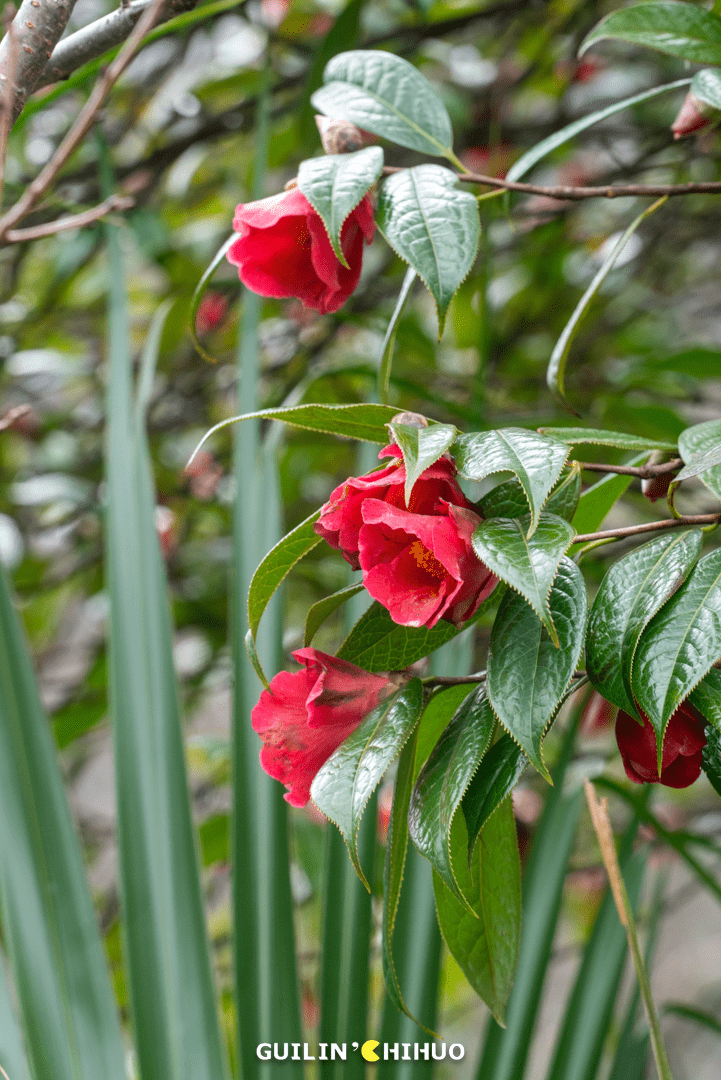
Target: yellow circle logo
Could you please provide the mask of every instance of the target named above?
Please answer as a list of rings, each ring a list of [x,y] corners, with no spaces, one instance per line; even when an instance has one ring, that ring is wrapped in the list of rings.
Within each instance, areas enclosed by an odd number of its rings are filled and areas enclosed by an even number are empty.
[[[361,1046],[361,1054],[364,1059],[369,1062],[375,1062],[379,1060],[379,1056],[374,1051],[379,1046],[379,1042],[375,1040],[368,1040]]]

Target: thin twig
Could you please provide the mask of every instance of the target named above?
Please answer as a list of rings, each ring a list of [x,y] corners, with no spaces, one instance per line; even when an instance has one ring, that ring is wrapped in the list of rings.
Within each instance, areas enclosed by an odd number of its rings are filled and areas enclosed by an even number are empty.
[[[116,195],[111,196],[102,203],[92,208],[74,215],[36,226],[8,231],[0,242],[0,245],[8,245],[42,238],[75,228],[83,227],[92,223],[115,211],[122,211],[132,208],[135,204],[135,199],[130,196]]]
[[[654,1058],[660,1080],[673,1080],[660,1028],[660,1023],[653,999],[648,973],[640,947],[633,913],[619,865],[608,813],[607,798],[598,801],[592,784],[585,778],[584,784],[588,805],[620,921],[626,932],[647,1017]]]
[[[21,198],[0,220],[0,243],[4,240],[11,228],[30,212],[54,182],[61,170],[89,131],[106,96],[129,64],[146,33],[151,29],[165,0],[153,0],[134,28],[117,57],[97,81],[89,98],[76,120],[48,163],[28,187]]]
[[[0,45],[0,85],[12,85],[12,123],[20,113],[30,95],[35,89],[56,45],[62,36],[75,4],[75,0],[23,0],[13,21],[13,35],[6,34]],[[13,46],[17,44],[16,62],[12,60]]]
[[[487,671],[483,671],[466,676],[453,677],[451,676],[430,676],[422,680],[425,686],[429,687],[440,686],[447,687],[451,686],[471,684],[477,684],[485,681],[487,677]],[[585,671],[578,670],[573,673],[572,679],[577,679],[584,678],[586,674]]]
[[[721,513],[702,514],[683,516],[673,519],[663,519],[658,521],[632,526],[586,534],[578,534],[573,543],[588,543],[597,541],[626,538],[639,534],[677,527],[717,524],[721,521]]]
[[[0,417],[0,432],[7,430],[13,427],[22,419],[30,414],[32,410],[30,405],[25,404],[13,407],[6,413]]]
[[[643,479],[650,479],[680,469],[683,465],[683,461],[680,457],[657,465],[634,466],[596,463],[576,462],[584,470],[602,473],[614,473],[633,476]]]

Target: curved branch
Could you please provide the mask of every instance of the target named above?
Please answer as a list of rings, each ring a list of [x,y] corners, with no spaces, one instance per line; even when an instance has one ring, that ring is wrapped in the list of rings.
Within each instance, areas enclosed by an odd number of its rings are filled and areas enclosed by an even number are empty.
[[[53,52],[64,31],[76,0],[23,0],[12,24],[11,32],[7,33],[0,44],[0,91],[5,101],[12,100],[11,118],[13,123],[22,110],[28,98],[38,85]]]

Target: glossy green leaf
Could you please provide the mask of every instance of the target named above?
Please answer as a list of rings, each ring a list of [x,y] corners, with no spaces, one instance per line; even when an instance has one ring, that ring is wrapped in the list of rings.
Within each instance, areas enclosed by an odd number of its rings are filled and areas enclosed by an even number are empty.
[[[413,790],[408,817],[408,825],[411,837],[417,849],[429,862],[459,902],[470,909],[470,900],[461,892],[451,860],[451,825],[464,794],[490,743],[496,721],[482,684],[461,704],[421,771]]]
[[[585,586],[579,568],[565,556],[561,560],[549,600],[549,609],[558,634],[560,647],[556,647],[533,610],[519,594],[512,591],[507,592],[500,606],[491,634],[488,657],[487,687],[491,704],[500,721],[544,777],[551,780],[542,757],[541,740],[570,681],[580,657],[585,629],[587,605]]]
[[[715,726],[707,725],[705,731],[707,741],[702,753],[702,768],[717,794],[721,795],[721,733]]]
[[[644,46],[695,63],[721,65],[721,19],[715,14],[693,4],[674,0],[651,0],[645,3],[634,5],[609,13],[585,38],[579,51],[580,56],[599,41],[611,39]]]
[[[416,271],[410,266],[406,272],[397,301],[386,331],[382,345],[377,378],[378,397],[381,402],[387,403],[397,327],[407,300],[417,276]]]
[[[323,77],[324,85],[311,96],[311,103],[316,109],[336,119],[347,120],[394,143],[434,156],[446,156],[452,148],[452,129],[450,119],[444,105],[426,79],[407,61],[387,51],[352,50],[334,56],[326,66]]]
[[[515,182],[521,180],[538,162],[558,148],[569,142],[579,134],[596,124],[619,112],[670,91],[686,87],[691,83],[691,78],[684,78],[628,97],[585,115],[537,143],[514,163],[508,171],[506,179]]]
[[[424,281],[435,301],[439,324],[439,339],[442,334],[449,305],[474,263],[480,238],[480,223],[477,200],[472,193],[457,188],[457,175],[445,167],[433,164],[425,164],[406,169],[387,178],[380,192],[377,214],[378,227],[391,247]]]
[[[573,464],[561,477],[549,496],[544,508],[546,512],[556,515],[571,523],[575,515],[579,504],[582,486],[581,479],[581,469],[577,464]]]
[[[691,84],[690,91],[697,99],[714,109],[721,110],[721,75],[716,69],[705,69],[696,73]]]
[[[462,808],[466,823],[468,838],[468,854],[469,864],[483,827],[491,816],[512,792],[529,763],[526,755],[517,743],[507,734],[503,734],[484,756],[463,797]]]
[[[528,501],[519,480],[513,478],[498,485],[485,495],[480,502],[481,513],[484,519],[493,518],[516,518],[528,514]],[[572,469],[565,469],[544,505],[544,511],[555,514],[570,522],[577,509],[581,491],[580,469],[575,465]]]
[[[43,711],[26,642],[11,601],[4,569],[0,566],[0,821],[0,910],[3,932],[24,1030],[25,1046],[34,1078],[51,1077],[55,1080],[126,1080],[120,1026],[102,944],[86,882],[80,847],[67,800],[50,727]],[[20,1053],[11,1028],[0,1031],[0,1060],[10,1070]]]
[[[455,872],[462,894],[470,899],[472,910],[468,910],[449,890],[441,877],[434,871],[434,887],[439,924],[448,948],[476,992],[488,1006],[498,1023],[503,1024],[518,960],[521,926],[521,875],[515,824],[510,800],[506,800],[487,822],[470,867],[466,859],[467,835],[462,815],[457,815],[452,828],[451,849]]]
[[[654,440],[631,434],[613,432],[601,429],[574,427],[540,427],[539,433],[559,440],[572,446],[583,444],[592,444],[630,450],[676,450],[676,443],[658,439]]]
[[[204,436],[195,449],[189,461],[189,465],[207,440],[220,429],[242,421],[265,420],[279,420],[294,427],[371,442],[383,444],[387,442],[387,425],[397,413],[397,409],[387,405],[373,404],[330,405],[324,404],[309,404],[254,411],[229,418],[213,426]]]
[[[413,487],[422,473],[436,462],[450,447],[458,433],[455,426],[446,424],[432,424],[428,427],[417,427],[402,423],[390,423],[389,429],[393,439],[402,451],[406,474],[404,497],[407,506],[409,505]]]
[[[460,435],[453,444],[452,451],[459,473],[469,479],[478,481],[497,472],[512,472],[522,485],[531,513],[530,536],[535,530],[542,507],[561,474],[568,455],[568,447],[557,441],[524,429],[508,428],[499,430]]]
[[[342,227],[350,214],[358,205],[382,173],[384,159],[383,150],[379,147],[367,147],[354,153],[328,154],[301,162],[298,171],[298,188],[321,218],[326,229],[334,252],[343,266],[348,266],[340,244]]]
[[[359,582],[338,591],[320,600],[309,609],[306,618],[304,632],[304,646],[308,646],[319,628],[326,619],[343,604],[364,589],[363,583]]]
[[[567,521],[553,514],[542,512],[533,536],[527,536],[530,524],[529,515],[516,519],[496,518],[481,522],[473,533],[472,542],[475,553],[495,574],[523,596],[535,611],[555,644],[558,645],[558,638],[549,607],[549,595],[561,559],[573,540],[575,531]]]
[[[679,437],[679,451],[686,467],[675,477],[676,482],[696,475],[717,498],[721,498],[721,456],[718,456],[721,451],[721,421],[713,420],[692,426],[683,431]]]
[[[161,1076],[166,1080],[218,1080],[226,1074],[225,1055],[220,1035],[184,759],[177,683],[173,666],[171,626],[165,575],[154,519],[155,498],[142,410],[135,411],[132,382],[132,360],[121,252],[116,227],[106,225],[111,283],[109,310],[110,374],[108,386],[107,527],[107,575],[110,604],[109,662],[115,757],[123,928],[139,1070],[141,1077]]]
[[[392,942],[403,880],[408,838],[408,812],[413,786],[417,733],[417,728],[401,752],[394,788],[393,800],[386,843],[383,882],[382,956],[383,972],[386,990],[395,1007],[411,1017],[404,1000],[393,957]]]
[[[714,726],[721,732],[721,671],[716,668],[712,668],[696,687],[692,690],[689,696],[689,702],[700,711],[706,720]]]
[[[699,529],[657,537],[628,553],[609,568],[598,591],[590,612],[586,640],[586,671],[593,685],[606,699],[637,718],[632,688],[632,672],[634,656],[642,631],[664,603],[684,582],[698,559],[701,549],[702,535]]]
[[[398,755],[413,732],[420,717],[423,705],[423,689],[419,679],[415,678],[389,703],[384,703],[371,712],[325,763],[317,774],[311,786],[311,795],[318,808],[338,827],[344,838],[358,876],[369,887],[358,859],[357,836],[361,818],[367,802],[389,766]]]
[[[717,549],[700,559],[685,583],[654,617],[644,631],[638,645],[632,676],[634,697],[653,725],[657,735],[660,761],[664,732],[670,716],[721,657],[721,549]]]
[[[252,578],[248,595],[248,620],[251,633],[256,636],[261,617],[270,599],[295,564],[308,552],[321,542],[321,537],[315,532],[313,527],[321,511],[316,511],[280,540],[263,559]]]

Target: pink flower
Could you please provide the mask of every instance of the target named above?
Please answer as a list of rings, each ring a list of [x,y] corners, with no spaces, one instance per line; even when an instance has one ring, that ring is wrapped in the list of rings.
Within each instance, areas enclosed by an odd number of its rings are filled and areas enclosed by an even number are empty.
[[[719,111],[702,101],[689,91],[684,99],[680,110],[671,127],[675,140],[694,133],[705,128],[714,122],[714,118],[720,115]]]
[[[627,776],[636,783],[656,783],[675,788],[686,788],[699,777],[702,765],[702,751],[706,744],[705,723],[687,704],[682,703],[671,716],[664,737],[661,775],[658,774],[656,733],[649,719],[642,713],[644,724],[640,724],[626,712],[619,710],[615,729],[617,741]]]
[[[264,744],[260,754],[261,767],[272,777],[284,784],[288,790],[284,797],[292,806],[303,807],[310,797],[310,786],[318,770],[337,748],[355,729],[364,717],[398,688],[396,683],[381,675],[369,673],[353,664],[311,648],[304,648],[293,652],[293,658],[304,666],[297,672],[282,671],[272,679],[269,690],[264,690],[251,715],[253,729],[261,736]]]
[[[360,564],[366,589],[377,600],[386,607],[395,623],[412,627],[433,626],[442,618],[458,626],[471,617],[496,586],[498,579],[474,553],[470,539],[481,519],[473,511],[440,499],[432,514],[411,513],[379,499],[366,499],[362,506],[363,525],[359,533]]]
[[[393,462],[381,469],[358,478],[351,477],[333,491],[328,502],[322,507],[320,519],[314,525],[315,531],[333,547],[339,550],[354,569],[360,569],[359,550],[359,534],[363,523],[362,506],[367,499],[379,500],[412,513],[432,514],[440,499],[468,509],[472,507],[455,480],[455,466],[450,457],[443,457],[421,475],[414,486],[409,507],[405,504],[404,490],[406,475],[401,451],[397,445],[391,444],[381,451],[379,458],[395,458]]]
[[[201,301],[197,311],[195,324],[197,333],[201,335],[205,334],[216,328],[226,316],[228,308],[228,298],[222,293],[213,291],[206,294]]]
[[[240,234],[228,251],[227,259],[239,268],[239,278],[250,290],[265,296],[277,298],[297,297],[308,307],[323,313],[334,312],[342,306],[357,286],[361,270],[364,240],[370,244],[375,232],[371,203],[367,195],[348,217],[341,231],[341,246],[349,268],[343,267],[333,251],[323,222],[299,189],[294,188],[268,198],[236,207],[233,229]]]

